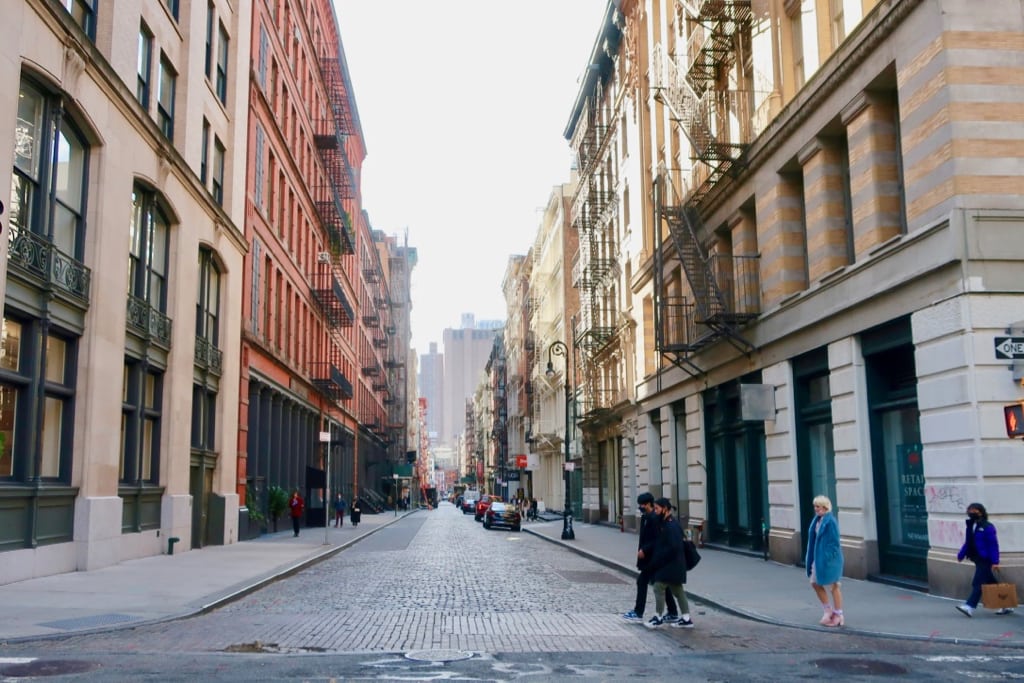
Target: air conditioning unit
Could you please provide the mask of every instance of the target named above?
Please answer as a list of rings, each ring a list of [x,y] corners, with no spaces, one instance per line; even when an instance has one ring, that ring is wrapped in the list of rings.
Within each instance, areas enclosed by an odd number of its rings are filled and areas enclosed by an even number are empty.
[[[318,253],[317,262],[320,263],[330,263],[331,259],[331,255],[330,252],[324,251]]]

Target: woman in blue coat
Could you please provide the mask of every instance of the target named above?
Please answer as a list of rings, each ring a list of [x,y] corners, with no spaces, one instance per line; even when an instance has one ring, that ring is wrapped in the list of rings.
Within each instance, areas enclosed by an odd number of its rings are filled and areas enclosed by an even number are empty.
[[[823,607],[824,613],[819,623],[824,626],[835,627],[844,625],[843,605],[840,580],[842,576],[844,563],[837,521],[831,513],[832,504],[829,498],[822,494],[813,499],[815,515],[809,527],[805,567],[812,586]],[[827,589],[831,590],[832,600],[831,606],[828,599]]]
[[[955,608],[966,616],[971,617],[979,602],[983,584],[998,583],[992,569],[998,568],[1000,560],[999,545],[995,526],[988,520],[986,507],[980,503],[971,503],[967,509],[965,541],[958,554],[957,558],[960,563],[966,558],[975,563],[975,570],[972,582],[972,591],[964,604],[959,605]],[[1013,613],[1013,608],[1001,608],[995,613],[1003,615]]]

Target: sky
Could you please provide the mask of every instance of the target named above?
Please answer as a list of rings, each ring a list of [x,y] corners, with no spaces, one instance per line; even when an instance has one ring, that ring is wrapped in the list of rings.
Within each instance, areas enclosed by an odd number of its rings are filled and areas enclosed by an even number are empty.
[[[443,351],[442,330],[461,327],[461,314],[472,313],[477,320],[505,320],[506,310],[501,284],[511,255],[529,251],[552,188],[569,180],[572,153],[564,134],[608,0],[334,0],[346,59],[367,152],[361,175],[362,203],[373,227],[417,249],[418,262],[412,271],[412,342],[418,354],[428,353],[430,341]]]

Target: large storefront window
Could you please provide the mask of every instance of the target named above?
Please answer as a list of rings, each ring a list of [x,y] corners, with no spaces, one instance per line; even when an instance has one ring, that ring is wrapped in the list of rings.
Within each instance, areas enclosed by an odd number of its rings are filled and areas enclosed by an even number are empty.
[[[916,370],[909,321],[904,320],[862,334],[862,347],[867,378],[870,415],[871,441],[878,529],[880,573],[884,576],[915,581],[927,581],[926,557],[929,547],[927,527],[927,512],[924,499],[924,469],[919,422]]]
[[[707,437],[709,495],[706,533],[710,542],[759,551],[764,547],[764,528],[769,525],[765,442],[763,422],[742,420],[739,397],[740,383],[760,383],[760,372],[740,380],[721,385],[704,393],[705,422]]]

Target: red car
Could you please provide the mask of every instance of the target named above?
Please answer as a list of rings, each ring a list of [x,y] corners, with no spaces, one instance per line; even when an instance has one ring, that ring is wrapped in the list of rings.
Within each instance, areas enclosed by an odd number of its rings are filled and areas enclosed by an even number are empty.
[[[501,498],[493,495],[485,494],[481,498],[476,504],[475,519],[477,522],[482,521],[487,510],[492,502],[501,502]]]

